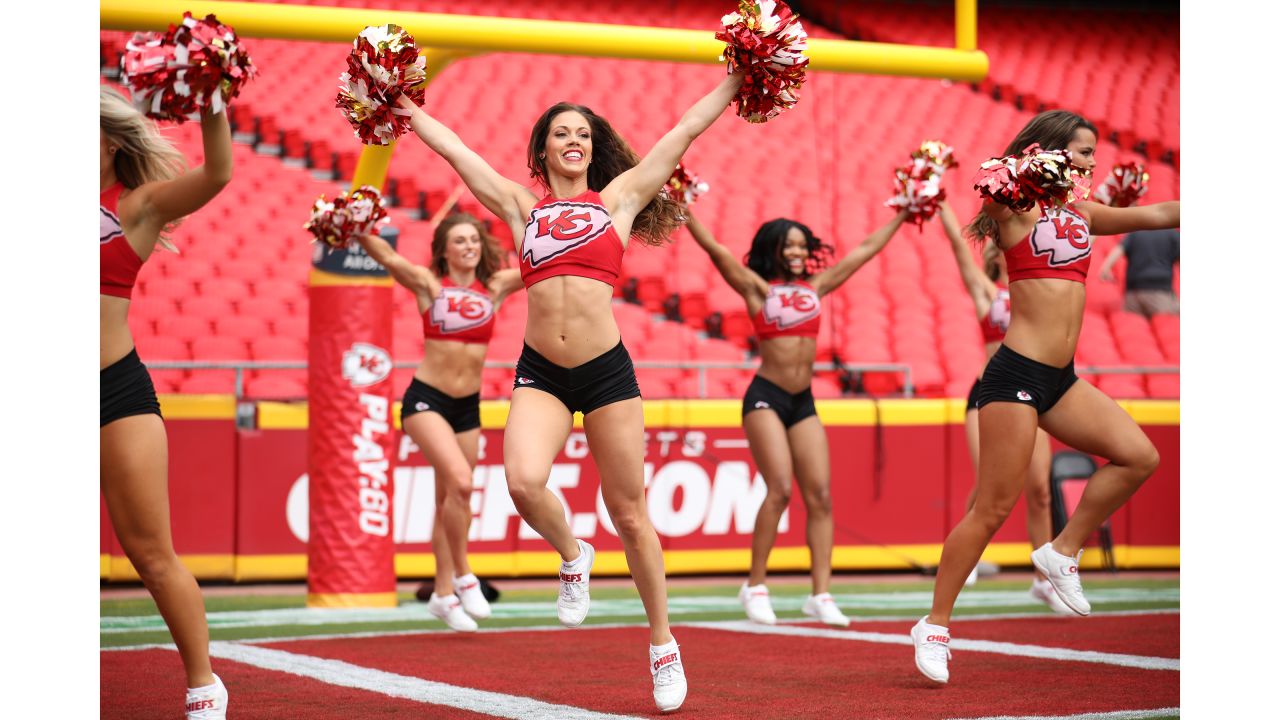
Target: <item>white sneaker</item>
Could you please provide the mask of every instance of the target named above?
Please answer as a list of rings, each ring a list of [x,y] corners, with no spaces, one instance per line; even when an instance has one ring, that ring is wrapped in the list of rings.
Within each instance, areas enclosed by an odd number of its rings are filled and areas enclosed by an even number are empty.
[[[819,620],[824,624],[841,627],[847,627],[850,623],[850,619],[841,613],[830,593],[822,593],[818,595],[808,595],[802,607],[802,612],[806,615]]]
[[[650,646],[650,665],[654,686],[653,693],[655,702],[660,711],[669,712],[678,709],[684,701],[687,693],[687,683],[678,646],[673,639],[669,644],[660,647]]]
[[[213,674],[214,682],[210,685],[198,688],[188,688],[186,695],[185,707],[187,720],[225,720],[228,702],[228,693],[224,685],[218,676]]]
[[[965,581],[964,585],[967,587],[973,586],[976,584],[978,577],[978,572],[976,564],[975,567],[971,571]]]
[[[764,584],[748,586],[745,582],[739,593],[739,598],[743,605],[747,615],[751,621],[767,625],[776,625],[777,619],[770,602],[768,590]]]
[[[470,574],[453,578],[455,592],[459,598],[466,613],[476,619],[484,619],[491,616],[491,608],[480,587],[480,583],[474,574]]]
[[[1047,580],[1034,579],[1029,593],[1032,598],[1049,606],[1055,614],[1070,616],[1076,615],[1059,597]]]
[[[587,616],[590,603],[589,590],[589,582],[590,572],[593,566],[595,554],[593,546],[581,540],[577,540],[582,555],[571,563],[562,563],[560,569],[560,589],[557,601],[557,612],[560,622],[567,627],[578,627]]]
[[[1053,550],[1051,544],[1047,543],[1031,553],[1033,564],[1043,573],[1062,602],[1075,613],[1082,616],[1089,616],[1091,609],[1090,604],[1084,596],[1078,573],[1078,562],[1082,551],[1073,558],[1062,555]]]
[[[451,594],[441,597],[433,592],[427,604],[427,609],[431,614],[445,622],[447,626],[456,631],[463,632],[474,632],[478,629],[478,625],[463,609],[461,602],[455,594]]]
[[[951,657],[949,648],[950,636],[948,628],[927,623],[927,616],[918,621],[911,631],[915,652],[915,662],[920,672],[933,681],[946,684],[949,679],[948,661]]]

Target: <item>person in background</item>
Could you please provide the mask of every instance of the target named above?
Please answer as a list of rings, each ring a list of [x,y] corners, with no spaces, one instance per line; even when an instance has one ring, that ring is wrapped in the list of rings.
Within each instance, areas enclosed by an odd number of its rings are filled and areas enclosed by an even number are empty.
[[[1139,230],[1126,235],[1121,243],[1117,244],[1106,258],[1100,273],[1101,280],[1114,282],[1112,268],[1122,255],[1127,259],[1125,278],[1124,311],[1142,314],[1148,318],[1155,314],[1180,314],[1179,299],[1173,288],[1173,267],[1180,262],[1180,232],[1176,229]]]

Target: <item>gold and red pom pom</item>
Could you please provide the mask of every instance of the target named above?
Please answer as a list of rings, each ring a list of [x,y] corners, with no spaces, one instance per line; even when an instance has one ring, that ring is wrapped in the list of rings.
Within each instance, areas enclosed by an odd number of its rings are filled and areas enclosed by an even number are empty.
[[[919,148],[911,153],[911,162],[895,170],[894,181],[894,195],[883,204],[888,207],[906,211],[908,215],[907,221],[921,227],[937,213],[940,203],[947,196],[941,185],[942,177],[948,168],[957,166],[951,147],[939,141],[925,141]]]
[[[1062,206],[1087,198],[1090,192],[1088,176],[1080,171],[1072,162],[1070,152],[1066,150],[1042,150],[1037,143],[1025,148],[1021,155],[990,159],[983,163],[974,179],[975,188],[987,200],[1005,205],[1016,211],[1025,212],[1039,204],[1046,206]]]
[[[669,197],[678,203],[686,207],[690,205],[700,196],[709,190],[709,184],[702,180],[692,173],[681,163],[677,163],[672,176],[663,189]]]
[[[738,115],[753,123],[763,123],[797,103],[799,90],[804,81],[808,58],[803,55],[807,45],[807,35],[797,15],[781,0],[739,0],[739,11],[722,16],[722,27],[715,35],[716,39],[728,43],[720,58],[727,62],[728,72],[744,72],[744,81],[735,99]]]
[[[353,48],[347,59],[348,70],[341,74],[336,104],[362,143],[387,145],[410,129],[411,111],[398,106],[399,97],[406,96],[415,104],[421,104],[424,98],[426,73],[425,60],[412,38],[400,25],[367,26],[353,41]]]
[[[332,201],[327,201],[323,195],[315,201],[310,219],[302,226],[315,236],[315,241],[320,242],[332,249],[343,249],[349,247],[360,236],[376,233],[378,227],[390,222],[379,191],[375,187],[366,185],[344,193]]]
[[[130,89],[134,105],[143,113],[155,119],[180,122],[199,119],[203,112],[215,114],[223,111],[230,100],[237,96],[244,83],[256,76],[257,71],[233,29],[220,23],[212,13],[198,20],[186,11],[181,25],[171,25],[165,33],[136,33],[127,44],[122,60],[122,81]]]
[[[1130,162],[1116,165],[1095,190],[1094,195],[1096,201],[1114,207],[1127,207],[1135,205],[1148,189],[1149,175],[1142,163]]]

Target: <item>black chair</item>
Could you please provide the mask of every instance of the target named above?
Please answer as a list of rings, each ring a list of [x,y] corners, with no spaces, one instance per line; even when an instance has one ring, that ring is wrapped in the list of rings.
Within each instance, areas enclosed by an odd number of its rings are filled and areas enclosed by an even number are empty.
[[[1051,518],[1054,536],[1058,535],[1065,526],[1070,515],[1078,503],[1088,480],[1097,469],[1097,465],[1089,455],[1075,451],[1061,451],[1054,454],[1051,465],[1050,489],[1051,501]],[[1105,567],[1113,573],[1117,571],[1113,548],[1113,542],[1109,517],[1098,530],[1099,543],[1102,549]]]

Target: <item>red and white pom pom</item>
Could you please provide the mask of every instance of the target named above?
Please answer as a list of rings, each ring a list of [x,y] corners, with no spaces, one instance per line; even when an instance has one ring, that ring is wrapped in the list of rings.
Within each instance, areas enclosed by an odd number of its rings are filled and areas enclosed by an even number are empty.
[[[913,159],[912,162],[895,170],[894,184],[895,194],[883,205],[899,210],[905,210],[908,214],[907,221],[914,223],[921,227],[937,213],[941,201],[945,199],[945,191],[941,186],[942,173],[934,171],[932,164]]]
[[[729,72],[743,71],[744,81],[735,98],[738,114],[749,122],[762,123],[793,107],[798,99],[798,92],[805,79],[807,35],[797,15],[781,0],[740,0],[738,11],[722,17],[722,27],[715,35],[716,39],[728,43],[720,59],[726,61]]]
[[[406,96],[416,104],[422,104],[425,92],[424,84],[426,77],[425,56],[421,55],[412,37],[400,25],[367,26],[353,42],[353,48],[347,59],[348,70],[341,74],[336,104],[362,143],[387,145],[410,129],[411,111],[398,106],[399,97]]]
[[[974,178],[974,187],[986,200],[1007,206],[1016,211],[1027,211],[1035,206],[1035,199],[1025,196],[1018,177],[1018,157],[1012,157],[992,158],[982,164]]]
[[[669,197],[684,206],[689,206],[700,196],[709,190],[709,184],[690,172],[682,163],[678,163],[673,172],[672,176],[663,188]]]
[[[131,92],[134,104],[142,112],[155,119],[177,121],[198,120],[203,112],[221,113],[230,100],[237,96],[246,81],[256,76],[257,70],[231,27],[221,24],[212,13],[198,20],[187,11],[180,26],[172,26],[164,33],[137,33],[127,44],[122,60],[122,80]]]
[[[932,167],[934,173],[941,174],[952,168],[958,167],[958,163],[954,156],[953,148],[940,141],[930,140],[922,143],[918,149],[912,152],[911,157],[917,164],[924,163]]]
[[[315,236],[315,240],[333,249],[346,249],[362,235],[376,234],[378,227],[391,222],[379,192],[375,187],[366,185],[343,194],[330,202],[321,195],[313,205],[311,217],[303,227]]]
[[[1094,192],[1095,199],[1099,202],[1114,207],[1128,207],[1136,204],[1148,189],[1149,175],[1141,163],[1131,162],[1115,166]]]
[[[1016,211],[1024,212],[1040,204],[1046,206],[1061,206],[1087,198],[1090,192],[1089,178],[1072,163],[1070,152],[1065,150],[1042,150],[1038,144],[1032,144],[1018,156],[991,159],[983,163],[975,177],[975,188],[988,200],[1005,205]]]
[[[1018,176],[1025,195],[1046,206],[1062,206],[1088,197],[1090,191],[1088,178],[1072,163],[1070,151],[1064,150],[1042,150],[1036,143],[1024,150],[1018,165]]]

